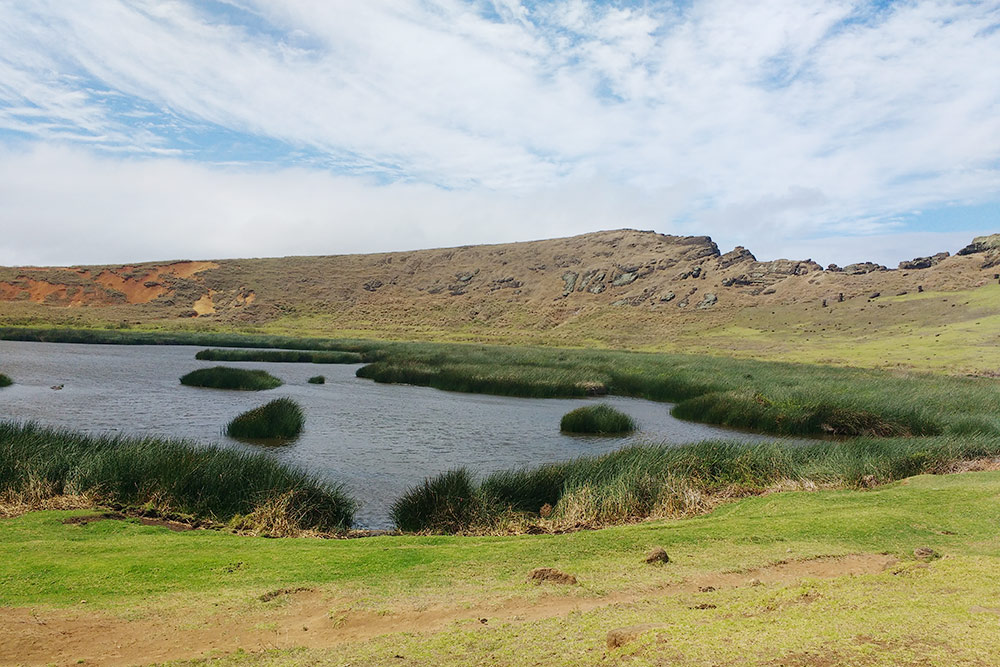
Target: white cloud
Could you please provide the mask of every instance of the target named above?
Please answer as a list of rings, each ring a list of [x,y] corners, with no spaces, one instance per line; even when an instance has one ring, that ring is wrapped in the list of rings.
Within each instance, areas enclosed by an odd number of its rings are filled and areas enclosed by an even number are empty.
[[[200,3],[104,0],[85,2],[0,3],[0,127],[42,143],[39,151],[8,153],[3,160],[43,160],[55,144],[76,144],[149,156],[185,149],[185,127],[211,125],[318,154],[320,163],[338,165],[339,174],[274,167],[249,174],[178,162],[107,162],[71,152],[67,162],[91,173],[57,169],[45,186],[66,193],[85,180],[91,189],[73,194],[77,213],[102,230],[125,224],[108,204],[117,182],[135,172],[159,175],[201,198],[198,179],[221,183],[236,199],[211,198],[208,208],[253,230],[239,254],[270,253],[263,224],[281,211],[296,211],[316,244],[355,235],[352,248],[376,249],[387,238],[445,244],[520,238],[500,231],[522,229],[531,237],[550,227],[472,216],[462,225],[448,221],[491,201],[500,213],[561,220],[552,233],[578,233],[593,224],[703,233],[750,246],[790,247],[794,239],[901,230],[895,214],[915,208],[1000,199],[1000,68],[1000,2],[917,0],[880,9],[852,0],[704,0],[689,4],[653,2],[629,8],[582,0],[526,5],[515,0],[425,0],[393,3],[233,0],[227,4],[251,17],[246,22],[207,12]],[[638,202],[602,224],[568,193]],[[117,99],[168,111],[175,136],[114,106]],[[350,208],[382,221],[350,231],[335,230],[325,212]],[[385,236],[391,207],[415,220],[418,233]],[[142,188],[150,209],[179,210],[178,205]],[[25,213],[2,200],[0,225]],[[381,189],[357,175],[399,181]],[[143,199],[130,194],[132,215],[142,214]],[[296,181],[338,193],[305,192]],[[526,203],[547,202],[548,210],[529,211]],[[653,209],[666,193],[669,206]],[[176,244],[178,254],[199,254]]]

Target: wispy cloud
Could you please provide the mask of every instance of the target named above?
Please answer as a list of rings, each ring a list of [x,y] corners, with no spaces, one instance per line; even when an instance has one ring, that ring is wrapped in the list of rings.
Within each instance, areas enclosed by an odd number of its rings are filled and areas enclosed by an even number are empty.
[[[354,183],[358,205],[399,193],[386,184],[434,190],[442,201],[525,201],[546,192],[634,192],[645,202],[670,201],[657,215],[614,216],[600,226],[654,226],[661,231],[707,233],[735,242],[779,246],[796,238],[905,230],[900,214],[913,209],[1000,200],[1000,68],[1000,2],[785,0],[613,3],[579,0],[552,2],[425,0],[398,3],[235,0],[228,2],[143,1],[52,2],[0,4],[0,139],[13,143],[66,144],[160,160],[167,153],[188,160],[187,169],[228,175],[221,163],[253,162],[255,178],[283,181],[294,167],[318,178]],[[558,195],[569,216],[586,216],[583,205]],[[0,203],[0,220],[11,213]]]

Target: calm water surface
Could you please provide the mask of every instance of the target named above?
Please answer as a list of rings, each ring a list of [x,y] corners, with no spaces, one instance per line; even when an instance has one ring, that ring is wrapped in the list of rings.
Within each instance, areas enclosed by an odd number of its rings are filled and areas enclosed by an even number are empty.
[[[226,365],[265,369],[285,382],[280,388],[263,392],[242,392],[189,387],[179,384],[178,377],[192,370],[217,364],[193,359],[200,346],[117,346],[0,341],[0,370],[14,379],[15,384],[0,390],[0,418],[33,421],[95,434],[107,432],[178,437],[201,443],[221,443],[249,450],[261,451],[343,485],[362,505],[355,518],[360,527],[387,528],[390,502],[424,478],[462,465],[479,474],[612,451],[637,442],[687,443],[706,439],[773,440],[774,436],[762,436],[676,420],[669,415],[669,404],[617,397],[585,399],[524,399],[447,392],[423,387],[381,384],[354,377],[359,365],[240,362]],[[278,448],[250,445],[227,438],[221,431],[230,418],[282,395],[299,401],[306,414],[306,429],[296,441]],[[637,420],[640,431],[626,438],[569,437],[559,432],[560,417],[572,408],[599,402],[609,403]],[[327,376],[325,385],[309,385],[306,379],[319,374]]]

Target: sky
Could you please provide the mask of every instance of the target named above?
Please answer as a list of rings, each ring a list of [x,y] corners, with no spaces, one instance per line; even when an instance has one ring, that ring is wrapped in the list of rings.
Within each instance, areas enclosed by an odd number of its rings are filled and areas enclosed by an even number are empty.
[[[87,0],[0,1],[0,265],[48,265],[369,252],[552,238],[623,227],[712,237],[724,251],[743,244],[763,260],[785,257],[843,264],[867,259],[887,264],[965,245],[976,235],[1000,232],[1000,1],[700,0],[663,1],[528,0]]]

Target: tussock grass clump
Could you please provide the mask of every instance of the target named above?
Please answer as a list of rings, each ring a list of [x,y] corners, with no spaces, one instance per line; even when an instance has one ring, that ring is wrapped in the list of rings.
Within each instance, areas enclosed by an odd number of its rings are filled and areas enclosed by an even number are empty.
[[[4,387],[9,386],[13,384],[13,380],[8,376],[4,374],[0,373],[0,387]]]
[[[308,378],[307,382],[311,384],[325,384],[326,381],[325,376],[319,375]]]
[[[285,439],[295,437],[301,433],[305,420],[304,414],[300,406],[294,401],[288,398],[279,398],[238,416],[229,422],[225,433],[233,438],[250,439]]]
[[[480,499],[475,490],[475,485],[469,472],[462,467],[425,480],[422,485],[413,488],[396,501],[391,507],[391,516],[395,524],[400,530],[412,532],[457,532],[475,523],[481,512]]]
[[[636,428],[635,421],[628,415],[606,404],[587,406],[575,409],[563,416],[560,425],[560,430],[567,433],[606,435],[613,435],[633,432]]]
[[[651,445],[634,446],[600,456],[487,475],[479,484],[469,482],[468,473],[463,471],[463,486],[449,495],[455,481],[435,477],[406,494],[405,515],[392,514],[401,530],[420,532],[460,532],[483,533],[536,529],[551,530],[619,524],[651,518],[688,516],[705,512],[724,500],[781,489],[844,488],[867,488],[919,474],[950,472],[960,462],[1000,456],[1000,438],[974,440],[945,436],[932,438],[862,438],[836,443],[820,442],[813,444],[710,441],[685,446]],[[539,513],[544,506],[551,506],[551,518],[540,518]]]
[[[273,508],[280,498],[286,520],[304,530],[335,531],[350,527],[357,504],[336,485],[330,485],[301,470],[280,463],[265,454],[249,453],[217,446],[199,446],[176,440],[112,436],[93,437],[34,425],[0,422],[0,494],[11,496],[28,493],[38,496],[84,495],[103,503],[149,508],[223,522],[243,520],[266,507],[273,522]]]
[[[266,390],[275,388],[283,384],[281,380],[262,370],[253,370],[239,369],[222,366],[218,366],[210,368],[198,369],[187,374],[180,378],[180,382],[185,385],[211,388],[241,390]]]
[[[341,351],[316,351],[241,349],[207,349],[198,352],[195,356],[198,360],[239,362],[240,361],[342,364],[362,363],[363,355],[357,352]]]

